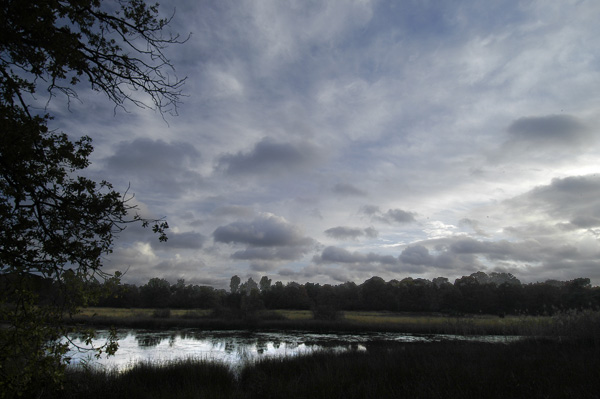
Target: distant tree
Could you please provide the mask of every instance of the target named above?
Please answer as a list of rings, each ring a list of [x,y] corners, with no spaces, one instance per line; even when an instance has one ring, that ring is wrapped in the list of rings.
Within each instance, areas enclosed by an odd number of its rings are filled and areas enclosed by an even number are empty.
[[[504,284],[517,285],[521,285],[521,283],[515,276],[510,273],[492,272],[489,275],[489,282],[493,283],[499,286],[499,285]]]
[[[313,317],[318,320],[336,320],[341,316],[340,307],[340,301],[335,289],[331,285],[327,284],[319,288],[317,296],[312,307]]]
[[[261,292],[265,292],[269,290],[271,286],[271,281],[273,281],[266,276],[262,276],[259,282],[259,287]]]
[[[306,310],[310,309],[311,305],[311,301],[304,286],[299,284],[295,282],[288,282],[284,288],[281,300],[282,302],[283,308],[292,309]]]
[[[591,296],[592,292],[591,287],[591,283],[589,278],[576,278],[576,279],[566,282],[563,292],[564,292],[562,302],[566,308],[573,309],[582,309],[590,306],[592,301]]]
[[[164,308],[170,306],[171,294],[171,284],[165,279],[153,278],[148,281],[148,283],[140,287],[140,291],[143,307],[160,308]]]
[[[444,277],[437,277],[432,280],[432,282],[433,284],[438,287],[441,287],[447,284],[450,284],[448,278]]]
[[[170,287],[171,293],[170,303],[169,306],[180,309],[192,307],[193,299],[193,295],[194,291],[192,285],[185,285],[185,279],[178,279],[177,282]]]
[[[230,292],[233,294],[238,293],[241,280],[239,276],[235,275],[231,277],[230,284]]]
[[[461,298],[460,311],[470,313],[497,313],[498,309],[497,304],[498,303],[495,284],[487,283],[479,283],[478,278],[482,281],[487,281],[487,275],[483,278],[482,278],[483,271],[476,275],[464,276],[458,279],[454,282],[454,286],[461,292]]]
[[[395,302],[385,281],[381,277],[375,276],[361,284],[361,294],[365,308],[371,310],[384,310],[392,308],[395,306]]]
[[[240,292],[248,296],[249,295],[253,292],[255,291],[259,292],[258,284],[250,277],[247,281],[240,286]]]
[[[251,321],[255,321],[258,316],[258,312],[264,308],[264,302],[261,297],[258,289],[251,289],[246,295],[242,295],[241,299],[240,308],[242,313],[242,317],[247,320]]]
[[[340,301],[340,309],[347,310],[358,310],[361,305],[360,289],[355,282],[346,282],[339,285],[336,288],[337,295]]]

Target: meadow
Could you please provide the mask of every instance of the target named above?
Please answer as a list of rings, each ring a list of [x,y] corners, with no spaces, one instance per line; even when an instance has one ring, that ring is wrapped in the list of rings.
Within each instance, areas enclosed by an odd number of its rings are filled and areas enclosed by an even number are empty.
[[[344,311],[336,320],[315,320],[310,310],[278,310],[257,312],[252,318],[241,319],[212,317],[209,309],[153,309],[91,308],[84,309],[74,317],[73,322],[97,326],[158,329],[175,328],[230,329],[251,329],[329,331],[385,331],[422,334],[502,335],[520,335],[527,336],[560,335],[564,333],[572,333],[570,324],[587,322],[587,328],[597,329],[596,322],[600,317],[599,312],[589,311],[559,313],[553,316],[508,315],[504,317],[493,315],[451,315],[439,313],[421,313],[407,312],[399,313],[383,311]]]

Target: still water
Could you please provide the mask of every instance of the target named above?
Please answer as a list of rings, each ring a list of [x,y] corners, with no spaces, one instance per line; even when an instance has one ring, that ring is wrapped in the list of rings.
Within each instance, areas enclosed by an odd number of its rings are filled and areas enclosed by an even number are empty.
[[[468,336],[446,335],[418,335],[391,333],[333,334],[322,334],[298,331],[288,332],[209,331],[185,330],[169,331],[123,330],[118,333],[119,347],[116,355],[108,357],[104,355],[97,359],[88,352],[72,349],[68,354],[71,358],[71,365],[78,366],[85,364],[95,367],[114,369],[122,371],[141,361],[162,362],[192,358],[225,363],[233,368],[238,368],[249,362],[266,357],[295,356],[321,350],[347,351],[349,350],[366,351],[372,342],[385,343],[431,342],[446,340],[466,340],[505,343],[521,338],[513,336]],[[100,330],[92,345],[99,346],[105,342],[109,332]],[[82,348],[86,345],[74,335],[72,342]]]

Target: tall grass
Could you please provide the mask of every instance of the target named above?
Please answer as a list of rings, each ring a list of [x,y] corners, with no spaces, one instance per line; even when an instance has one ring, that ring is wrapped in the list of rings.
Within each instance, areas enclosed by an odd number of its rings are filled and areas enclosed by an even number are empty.
[[[246,370],[242,375],[241,386],[248,398],[304,398],[374,398],[407,397],[513,398],[570,397],[576,398],[595,397],[600,387],[600,361],[581,347],[563,347],[550,343],[533,343],[510,345],[447,343],[409,344],[390,349],[388,345],[377,348],[370,348],[367,353],[323,353],[295,359],[267,359]]]
[[[235,378],[227,365],[196,359],[186,359],[177,361],[160,363],[152,362],[142,362],[134,365],[126,371],[120,373],[114,370],[103,371],[98,369],[82,368],[70,370],[63,390],[57,393],[57,397],[68,399],[74,398],[97,399],[116,398],[139,399],[196,398],[232,398],[235,391]]]
[[[190,360],[161,364],[142,363],[123,373],[82,370],[72,373],[59,397],[66,398],[213,398],[444,398],[596,398],[600,389],[600,348],[594,345],[547,341],[525,341],[506,345],[458,342],[412,343],[408,344],[370,343],[366,352],[324,352],[288,358],[269,358],[246,365],[238,375],[223,365],[209,363],[199,360]]]
[[[558,312],[553,316],[530,316],[526,315],[501,317],[488,315],[452,316],[441,314],[426,314],[375,312],[344,312],[342,317],[336,320],[314,320],[310,311],[296,311],[282,310],[259,313],[253,319],[220,318],[212,317],[209,310],[182,310],[158,311],[151,309],[128,309],[90,308],[74,320],[79,323],[92,325],[150,329],[191,328],[229,330],[238,329],[301,330],[324,332],[350,332],[383,331],[420,334],[495,335],[549,336],[583,339],[590,339],[596,343],[600,338],[600,312],[591,310]]]

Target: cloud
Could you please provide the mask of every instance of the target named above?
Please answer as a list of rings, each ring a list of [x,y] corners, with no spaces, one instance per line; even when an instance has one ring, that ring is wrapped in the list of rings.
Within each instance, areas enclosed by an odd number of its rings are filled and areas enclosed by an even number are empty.
[[[338,195],[346,197],[356,196],[361,197],[367,196],[367,193],[363,190],[358,188],[353,185],[345,183],[337,183],[333,188],[333,192]]]
[[[470,273],[485,268],[475,255],[453,253],[447,249],[438,251],[434,254],[423,244],[414,244],[403,249],[399,256],[383,255],[372,252],[364,253],[333,246],[326,247],[321,254],[314,256],[312,260],[315,265],[339,265],[348,268],[362,277],[367,278],[376,275],[381,275],[393,276],[402,273],[417,275],[430,274],[441,274],[446,273],[450,270],[457,273]]]
[[[400,209],[390,209],[384,213],[381,212],[379,207],[372,205],[366,205],[361,207],[359,211],[364,214],[371,217],[372,220],[382,222],[388,224],[396,224],[394,223],[405,224],[412,223],[416,222],[415,216],[417,215],[416,213],[407,211]]]
[[[228,225],[219,227],[214,231],[213,236],[216,242],[227,243],[239,243],[263,247],[286,246],[301,246],[313,243],[311,238],[303,236],[298,228],[285,220],[284,218],[271,214],[264,214],[250,222],[235,222]]]
[[[536,256],[540,253],[541,246],[539,242],[534,241],[510,242],[506,240],[494,241],[481,241],[470,238],[458,238],[453,241],[448,248],[448,252],[455,255],[466,254],[475,254],[482,255],[491,260],[509,260],[527,262],[533,262],[541,260]]]
[[[153,248],[158,249],[201,249],[206,241],[207,241],[207,237],[199,233],[195,232],[191,232],[175,233],[167,231],[168,240],[165,242],[159,242],[156,238],[151,242]]]
[[[421,245],[415,245],[407,247],[403,250],[399,257],[400,261],[404,263],[415,265],[419,265],[430,266],[435,264],[435,258],[429,254],[429,250],[425,247]]]
[[[299,259],[306,253],[307,249],[305,246],[284,246],[282,247],[250,247],[232,254],[232,258],[242,260],[287,260],[287,261]]]
[[[233,253],[232,258],[246,260],[291,260],[300,258],[315,245],[315,241],[311,238],[303,235],[300,229],[283,218],[272,214],[264,214],[252,221],[246,222],[238,221],[217,228],[213,234],[214,241],[220,243],[247,245],[246,249]]]
[[[416,221],[414,217],[416,214],[412,212],[408,212],[400,209],[390,209],[382,216],[381,220],[388,222],[407,223],[411,223]]]
[[[596,140],[595,136],[586,124],[572,115],[561,114],[542,116],[522,117],[512,122],[507,130],[508,137],[497,152],[492,156],[491,160],[507,161],[521,159],[529,161],[556,162],[573,158],[575,150],[579,153]]]
[[[541,215],[546,223],[553,223],[561,228],[574,229],[586,229],[594,227],[600,227],[600,175],[573,176],[553,179],[549,185],[539,186],[522,195],[506,201],[504,205],[508,210],[514,213],[525,213],[530,215]]]
[[[459,221],[459,225],[467,226],[472,228],[475,232],[478,235],[482,236],[487,237],[488,235],[484,230],[480,228],[480,223],[476,220],[471,219],[467,218],[464,218]]]
[[[250,207],[246,206],[232,205],[224,205],[217,208],[212,212],[215,216],[244,218],[254,216],[254,210]]]
[[[375,229],[371,227],[365,228],[357,228],[341,226],[331,228],[324,231],[327,236],[340,240],[347,240],[345,239],[355,240],[359,238],[364,236],[370,238],[377,238],[378,233]]]
[[[557,2],[529,2],[524,7],[507,2],[486,5],[383,1],[280,2],[276,0],[202,3],[174,0],[178,10],[171,25],[182,33],[194,32],[193,40],[169,50],[180,75],[189,77],[179,115],[166,127],[160,116],[136,110],[112,118],[112,107],[92,92],[53,121],[70,134],[80,132],[94,138],[92,173],[121,187],[130,181],[137,198],[147,203],[148,215],[165,216],[174,229],[193,230],[162,245],[149,233],[127,229],[115,243],[115,257],[138,242],[148,243],[156,259],[133,255],[124,259],[161,276],[162,271],[152,265],[189,270],[195,258],[206,263],[198,275],[227,283],[229,276],[271,270],[287,278],[323,283],[345,279],[360,282],[376,274],[388,279],[410,276],[425,277],[468,275],[477,270],[506,269],[524,281],[590,276],[594,284],[600,283],[600,267],[594,269],[600,245],[600,193],[594,173],[599,166],[597,90],[598,16],[600,2],[582,2],[575,7]],[[310,238],[320,234],[336,246],[326,251]],[[269,221],[266,211],[283,218]],[[208,236],[215,245],[201,244]]]
[[[526,143],[536,145],[552,146],[559,145],[566,145],[571,146],[580,144],[588,139],[587,128],[575,117],[568,115],[550,115],[538,117],[523,117],[516,120],[509,126],[508,131],[510,137],[509,141],[516,144],[522,144]]]
[[[313,145],[307,142],[285,143],[281,143],[269,138],[265,138],[256,144],[254,148],[249,152],[245,153],[241,152],[221,156],[218,162],[218,169],[222,170],[229,175],[252,175],[257,174],[278,175],[306,169],[312,167],[319,162],[321,157],[317,148]]]
[[[198,163],[200,156],[199,152],[191,144],[179,141],[168,143],[162,140],[153,140],[145,138],[139,138],[132,141],[123,141],[117,144],[114,154],[104,159],[107,170],[112,174],[126,180],[130,181],[136,190],[143,189],[147,191],[157,190],[163,193],[180,194],[188,189],[198,186],[202,179],[198,173],[194,172],[194,168]]]
[[[389,265],[394,265],[398,264],[398,260],[394,257],[390,255],[379,255],[371,252],[367,254],[363,254],[358,252],[351,252],[343,248],[333,246],[329,246],[324,249],[320,255],[313,256],[313,262],[320,264],[334,263],[341,264],[370,264],[375,263]]]

